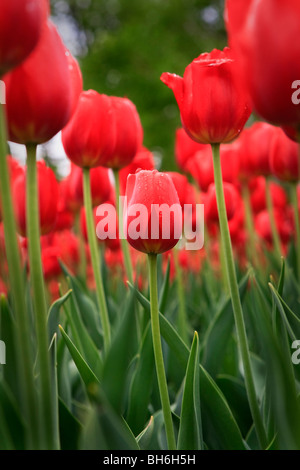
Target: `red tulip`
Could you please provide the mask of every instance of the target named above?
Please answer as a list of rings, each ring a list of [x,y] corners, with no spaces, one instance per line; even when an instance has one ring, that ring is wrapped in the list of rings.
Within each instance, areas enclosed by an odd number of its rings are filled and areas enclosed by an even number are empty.
[[[298,181],[300,168],[299,167],[299,145],[295,142],[287,137],[283,130],[278,127],[273,137],[271,145],[270,156],[270,165],[272,174],[281,180],[286,181]]]
[[[89,167],[103,166],[117,169],[122,168],[130,164],[134,157],[137,151],[142,146],[143,132],[137,111],[133,103],[129,100],[125,98],[111,97],[106,95],[100,94],[93,90],[82,92],[79,100],[78,105],[72,118],[62,133],[62,141],[67,155],[71,161],[82,168]]]
[[[47,141],[53,137],[65,126],[69,119],[74,105],[74,92],[72,87],[74,83],[66,54],[66,50],[56,29],[52,23],[48,21],[44,25],[41,37],[37,46],[30,56],[18,67],[3,77],[6,87],[6,102],[9,137],[11,141],[24,144],[39,144]]]
[[[158,254],[169,250],[176,245],[181,236],[182,228],[182,211],[177,193],[174,185],[170,176],[155,170],[150,171],[142,170],[128,176],[126,191],[127,201],[127,207],[125,213],[125,227],[124,232],[130,245],[137,250],[148,254],[153,253]],[[166,216],[159,212],[159,206],[164,205],[167,214]]]
[[[252,179],[249,183],[250,196],[251,206],[254,213],[257,213],[267,208],[266,199],[266,179],[263,177],[257,177]],[[272,181],[270,184],[270,189],[273,206],[279,209],[283,210],[287,205],[287,197],[284,189],[278,184]]]
[[[90,175],[91,189],[92,203],[93,207],[97,206],[107,201],[110,195],[111,189],[111,185],[109,173],[109,169],[102,167],[91,168]],[[83,203],[83,173],[81,167],[77,167],[74,170],[74,177],[73,181],[75,193],[76,197],[82,206]]]
[[[263,210],[255,216],[255,228],[259,236],[266,241],[267,245],[272,246],[273,244],[273,239],[270,220],[269,214],[267,210]],[[280,239],[283,244],[287,244],[289,241],[293,233],[293,225],[290,217],[286,216],[283,212],[278,210],[274,210],[275,221]]]
[[[36,46],[41,36],[42,28],[48,14],[48,1],[44,0],[1,0],[0,13],[0,77],[5,73],[22,63],[33,50]]]
[[[203,145],[203,149],[198,151],[193,157],[189,159],[186,165],[186,169],[193,177],[198,184],[201,190],[205,192],[207,191],[210,184],[214,183],[214,174],[212,150],[210,145]],[[220,146],[220,153],[222,172],[223,181],[231,183],[236,183],[239,172],[239,162],[238,149],[235,142],[231,144],[225,144]]]
[[[240,196],[235,186],[230,183],[224,182],[223,186],[224,190],[224,194],[228,221],[230,221],[234,216],[236,210],[240,201]],[[211,183],[205,196],[205,214],[206,218],[213,222],[218,222],[219,218],[217,205],[215,185]]]
[[[206,151],[204,150],[210,146],[207,144],[200,144],[196,142],[192,139],[190,137],[187,133],[184,128],[176,129],[175,140],[175,156],[178,167],[184,172],[188,172],[190,158],[191,159],[197,152],[202,150]]]
[[[139,149],[134,158],[130,164],[119,171],[120,189],[120,193],[125,195],[126,188],[127,178],[129,174],[134,174],[138,169],[147,170],[153,170],[155,167],[154,157],[152,152],[143,146]]]
[[[164,73],[160,79],[173,91],[178,104],[183,126],[192,139],[200,143],[224,143],[229,142],[239,135],[250,115],[251,111],[247,94],[241,80],[239,69],[231,51],[226,47],[222,52],[215,49],[211,52],[202,54],[187,67],[182,78],[174,74]]]
[[[59,191],[58,183],[52,169],[46,166],[46,164],[42,161],[37,161],[37,168],[38,189],[39,205],[39,215],[41,235],[47,234],[54,228],[56,220]],[[22,173],[16,177],[13,183],[12,190],[15,211],[18,229],[20,234],[26,238],[26,169],[24,169]]]
[[[299,36],[300,22],[300,4],[298,0],[281,1],[277,0],[227,0],[225,17],[230,46],[236,53],[240,62],[243,79],[249,90],[254,108],[259,115],[269,122],[281,125],[300,125],[300,107],[293,103],[292,98],[293,93],[299,93],[295,89],[295,80],[299,80],[300,74],[300,63],[297,59],[300,55],[300,43],[295,39]]]
[[[251,127],[245,128],[236,142],[238,148],[240,164],[240,175],[242,179],[248,179],[254,176],[268,176],[271,174],[270,165],[270,152],[272,139],[278,128],[265,122],[255,122]]]
[[[169,171],[171,172],[166,172],[171,178],[175,187],[176,191],[178,195],[179,199],[182,209],[184,209],[184,205],[189,202],[188,201],[187,196],[189,195],[188,191],[189,182],[186,176],[174,171]]]
[[[76,274],[80,258],[79,253],[79,240],[73,232],[69,230],[65,230],[58,232],[54,232],[42,240],[42,261],[44,276],[46,280],[58,277],[62,272],[60,261],[74,274]]]

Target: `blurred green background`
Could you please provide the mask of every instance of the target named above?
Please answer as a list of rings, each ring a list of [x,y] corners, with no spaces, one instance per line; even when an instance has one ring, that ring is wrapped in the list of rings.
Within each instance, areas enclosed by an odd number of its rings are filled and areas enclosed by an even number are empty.
[[[144,143],[155,155],[158,167],[162,170],[176,170],[174,154],[175,131],[180,125],[179,112],[172,92],[159,80],[163,71],[182,75],[186,66],[201,53],[226,46],[227,40],[223,17],[224,0],[51,0],[51,16],[67,46],[79,61],[83,75],[85,89],[94,89],[101,93],[119,96],[126,96],[134,102],[140,115],[144,130]]]

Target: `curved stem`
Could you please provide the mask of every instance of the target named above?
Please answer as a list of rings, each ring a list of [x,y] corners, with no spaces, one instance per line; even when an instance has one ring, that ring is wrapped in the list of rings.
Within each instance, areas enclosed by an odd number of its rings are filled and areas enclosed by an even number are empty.
[[[247,338],[239,292],[233,254],[227,217],[223,186],[219,144],[212,144],[215,184],[220,227],[224,250],[227,274],[235,322],[239,348],[243,365],[244,371],[246,389],[250,407],[259,442],[263,450],[267,445],[267,439],[257,401],[251,365]]]
[[[47,310],[46,297],[41,257],[40,236],[39,213],[38,185],[37,178],[36,153],[36,146],[27,145],[27,171],[26,194],[26,218],[28,245],[30,275],[33,297],[33,304],[36,328],[36,334],[38,350],[39,380],[40,378],[40,419],[42,426],[41,433],[44,440],[44,446],[48,449],[58,449],[58,435],[57,422],[55,418],[54,404],[52,394],[51,371],[49,348],[49,341],[47,325]]]
[[[111,336],[110,325],[102,277],[101,272],[101,262],[97,245],[96,230],[94,221],[92,204],[90,180],[90,168],[83,168],[84,203],[86,216],[88,239],[91,255],[92,266],[96,285],[96,291],[98,306],[100,313],[100,317],[103,330],[104,346],[105,352],[109,348]]]
[[[39,444],[38,419],[36,405],[36,394],[33,373],[33,358],[30,340],[31,333],[29,327],[28,315],[25,302],[25,286],[20,254],[17,237],[16,225],[10,188],[10,179],[7,161],[7,152],[6,125],[3,106],[0,103],[0,198],[2,202],[2,211],[6,253],[9,272],[10,290],[12,295],[13,309],[16,319],[15,337],[16,353],[18,359],[17,368],[17,372],[19,379],[19,385],[22,391],[20,395],[22,403],[27,431],[26,435],[27,441],[26,445],[30,449],[38,448]]]
[[[151,322],[153,345],[156,368],[158,382],[161,401],[164,418],[168,446],[169,450],[176,450],[176,443],[173,425],[167,384],[164,365],[161,341],[159,318],[158,298],[157,287],[157,254],[148,254],[149,275],[150,291]]]
[[[116,204],[117,214],[120,215],[119,220],[119,228],[121,236],[121,243],[124,260],[126,274],[130,282],[133,283],[133,273],[132,264],[129,251],[129,246],[124,236],[123,225],[123,209],[119,202],[120,195],[119,170],[113,170],[114,174],[115,184],[116,200]]]

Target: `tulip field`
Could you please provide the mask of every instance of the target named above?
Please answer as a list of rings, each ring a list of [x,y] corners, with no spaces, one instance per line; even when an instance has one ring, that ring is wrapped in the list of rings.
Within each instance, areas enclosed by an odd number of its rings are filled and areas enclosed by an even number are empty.
[[[87,89],[79,61],[66,46],[51,17],[49,0],[0,0],[0,450],[77,450],[110,451],[103,464],[129,464],[122,455],[141,456],[137,451],[167,452],[169,465],[174,451],[184,459],[203,450],[300,450],[300,98],[300,45],[294,40],[300,32],[300,9],[298,0],[225,0],[223,16],[228,42],[224,49],[200,50],[181,75],[179,70],[165,70],[156,78],[172,99],[181,117],[174,135],[173,168],[161,168],[154,151],[145,144],[144,116],[130,98]],[[48,158],[39,158],[38,148],[59,136],[69,170],[63,177]],[[11,144],[22,144],[26,154],[25,163],[12,153]],[[131,467],[141,458],[132,456]]]

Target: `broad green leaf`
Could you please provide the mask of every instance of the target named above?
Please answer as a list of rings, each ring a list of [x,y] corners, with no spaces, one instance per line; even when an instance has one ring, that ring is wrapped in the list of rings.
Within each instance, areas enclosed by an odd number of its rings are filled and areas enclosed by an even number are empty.
[[[286,327],[288,333],[292,341],[300,338],[300,320],[292,311],[285,302],[281,296],[276,290],[273,285],[269,283],[270,290],[275,302],[279,312]]]
[[[187,366],[183,396],[181,409],[180,422],[177,447],[178,450],[202,450],[203,448],[202,426],[201,419],[200,399],[199,380],[199,343],[197,331],[195,332],[193,341]]]
[[[13,392],[3,380],[0,380],[0,402],[1,428],[0,434],[2,438],[0,441],[0,448],[20,449],[24,449],[26,437],[25,430],[25,424],[21,415]]]
[[[54,444],[56,449],[60,449],[59,436],[59,427],[58,404],[58,398],[57,375],[57,369],[56,365],[57,351],[56,342],[57,344],[57,334],[55,333],[50,344],[49,350],[50,354],[51,366],[51,371],[52,403],[52,411],[53,417],[52,421],[54,426],[55,440]]]
[[[262,302],[263,298],[263,294],[255,283],[256,289],[252,289],[252,297],[253,313],[255,320],[257,330],[256,332],[260,340],[262,355],[266,362],[268,399],[273,417],[279,445],[282,450],[295,449],[300,449],[300,430],[299,426],[300,418],[300,409],[297,400],[297,391],[290,354],[285,339],[287,333],[283,330],[281,338],[274,334],[271,322],[271,316],[269,311],[260,307],[267,305]]]
[[[203,431],[203,439],[206,444],[212,443],[211,448],[228,449],[245,449],[241,433],[224,396],[211,377],[204,368],[200,365],[201,403],[201,407]],[[183,366],[185,371],[189,356],[189,350],[167,319],[160,313],[159,316],[161,334],[171,350],[175,353],[179,365]],[[129,283],[131,289],[133,289],[138,299],[144,307],[146,311],[150,314],[150,305],[147,299]]]
[[[139,446],[141,450],[148,450],[150,445],[154,430],[154,420],[152,415],[147,425],[136,438]]]
[[[101,380],[103,389],[107,397],[114,408],[119,411],[122,409],[123,405],[124,389],[130,361],[133,357],[136,334],[135,327],[135,311],[134,306],[135,300],[134,296],[131,292],[130,295],[127,299],[122,317],[112,339],[111,344],[103,364],[103,370]]]
[[[235,418],[244,437],[246,436],[250,429],[253,421],[248,401],[247,394],[244,383],[240,380],[234,377],[228,376],[222,374],[217,377],[216,380],[217,385],[219,386],[227,400]]]
[[[84,426],[80,441],[79,447],[84,450],[139,450],[138,444],[132,432],[123,417],[116,412],[110,404],[104,394],[99,387],[93,387],[92,404],[84,422]]]
[[[230,297],[226,297],[219,309],[219,310],[209,325],[202,343],[201,345],[202,357],[202,363],[206,370],[214,377],[215,377],[222,365],[225,350],[234,327],[234,318],[232,310],[231,301]],[[240,282],[239,286],[240,296],[242,300],[247,288],[249,277],[249,273],[247,273]]]
[[[88,332],[83,322],[81,314],[79,310],[75,295],[70,295],[66,309],[67,318],[69,323],[72,335],[73,341],[79,351],[92,370],[95,375],[100,379],[102,370],[102,362],[101,358],[100,353]]]
[[[85,360],[77,348],[63,328],[59,324],[59,328],[61,332],[62,336],[65,341],[69,351],[81,377],[87,388],[92,384],[100,382]]]
[[[126,419],[135,435],[141,432],[149,415],[148,406],[152,388],[155,366],[152,339],[151,326],[149,321],[144,335],[139,353],[136,369],[132,379],[129,394],[129,398],[128,409]]]
[[[78,446],[79,437],[82,431],[82,424],[78,420],[71,412],[63,401],[63,400],[59,398],[59,428],[61,448],[63,450],[76,450]]]
[[[48,317],[48,329],[49,339],[51,339],[56,332],[57,334],[59,330],[58,328],[58,324],[61,323],[59,320],[60,309],[72,293],[72,290],[68,290],[65,294],[54,302],[51,306],[49,310]]]

